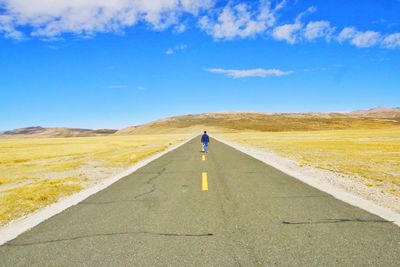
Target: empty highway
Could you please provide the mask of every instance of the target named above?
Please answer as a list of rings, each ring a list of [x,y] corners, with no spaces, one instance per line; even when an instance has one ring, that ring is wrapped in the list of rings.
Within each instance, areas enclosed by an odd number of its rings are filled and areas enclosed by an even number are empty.
[[[200,140],[197,138],[156,160],[80,203],[51,218],[0,247],[0,266],[276,266],[398,266],[400,261],[400,230],[398,226],[360,209],[340,201],[232,148],[212,139],[208,155],[200,154]]]

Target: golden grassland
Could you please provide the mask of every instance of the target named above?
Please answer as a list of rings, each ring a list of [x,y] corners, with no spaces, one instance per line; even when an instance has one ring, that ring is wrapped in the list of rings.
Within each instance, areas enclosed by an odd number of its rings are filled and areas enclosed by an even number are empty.
[[[93,171],[100,170],[107,176],[128,167],[140,160],[163,150],[188,138],[188,135],[136,135],[131,136],[78,137],[74,138],[33,138],[25,139],[17,138],[11,139],[5,138],[0,140],[0,225],[22,216],[54,202],[60,198],[76,192],[98,181],[98,172]]]
[[[301,165],[308,165],[324,169],[335,171],[340,173],[367,179],[365,183],[368,186],[380,186],[389,185],[389,192],[399,195],[400,183],[400,126],[379,129],[359,130],[352,129],[348,130],[299,131],[295,132],[261,132],[231,133],[222,135],[225,139],[239,143],[263,149],[271,150],[281,155],[297,161]]]

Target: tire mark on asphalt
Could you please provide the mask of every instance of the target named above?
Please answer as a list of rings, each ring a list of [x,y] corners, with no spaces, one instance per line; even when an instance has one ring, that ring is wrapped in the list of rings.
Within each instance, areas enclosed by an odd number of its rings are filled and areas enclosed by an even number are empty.
[[[324,219],[318,220],[300,221],[294,222],[286,221],[282,221],[282,224],[291,225],[298,225],[317,224],[326,224],[345,223],[353,223],[351,222],[360,223],[393,223],[392,221],[388,221],[379,219],[373,220],[368,220],[356,218],[357,219]]]
[[[104,233],[96,234],[79,236],[68,238],[47,240],[34,242],[24,243],[8,243],[3,246],[10,247],[19,247],[36,245],[61,242],[67,241],[71,241],[95,237],[111,236],[130,235],[151,235],[155,236],[178,237],[210,237],[215,235],[212,233],[202,233],[198,234],[186,233],[176,233],[162,232],[140,231],[129,231],[125,232]]]

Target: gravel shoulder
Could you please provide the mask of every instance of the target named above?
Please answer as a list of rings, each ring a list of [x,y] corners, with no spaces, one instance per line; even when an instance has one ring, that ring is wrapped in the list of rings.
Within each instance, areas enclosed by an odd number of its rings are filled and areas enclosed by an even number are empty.
[[[258,149],[250,146],[228,141],[222,138],[213,136],[217,140],[230,146],[255,158],[308,184],[320,190],[330,194],[336,198],[353,205],[368,211],[396,224],[400,227],[400,197],[391,194],[386,192],[381,189],[367,186],[361,182],[359,177],[354,177],[331,171],[317,168],[310,166],[301,166],[297,162],[281,156],[271,151]]]

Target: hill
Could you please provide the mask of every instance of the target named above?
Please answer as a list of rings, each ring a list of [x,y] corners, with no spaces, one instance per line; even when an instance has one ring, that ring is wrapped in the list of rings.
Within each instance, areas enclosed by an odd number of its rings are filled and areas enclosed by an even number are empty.
[[[269,132],[288,131],[327,130],[346,129],[370,129],[388,127],[396,125],[400,125],[400,108],[392,109],[380,107],[364,111],[356,111],[348,114],[336,113],[270,113],[238,112],[210,113],[175,116],[159,120],[141,125],[128,127],[120,130],[104,129],[97,130],[73,128],[44,128],[39,126],[22,128],[0,133],[0,137],[81,137],[111,135],[154,134],[197,133],[207,130],[211,132],[226,132],[259,131]]]
[[[340,129],[380,128],[390,126],[399,125],[399,123],[394,121],[388,120],[368,118],[346,114],[332,113],[328,114],[320,113],[292,114],[244,113],[211,113],[191,115],[176,116],[152,122],[147,124],[125,128],[116,132],[115,135],[146,134],[177,133],[198,133],[205,129],[214,132],[262,131],[270,131],[274,132],[281,131],[321,130]]]
[[[382,106],[378,107],[366,110],[360,110],[352,112],[351,113],[352,115],[356,115],[365,117],[378,118],[379,118],[400,119],[400,108],[389,108]]]
[[[36,127],[31,127],[21,128],[9,131],[6,131],[0,134],[0,136],[7,137],[80,137],[95,136],[110,135],[116,132],[118,130],[105,129],[93,130],[89,129],[69,128],[45,128],[38,126],[34,126]]]

